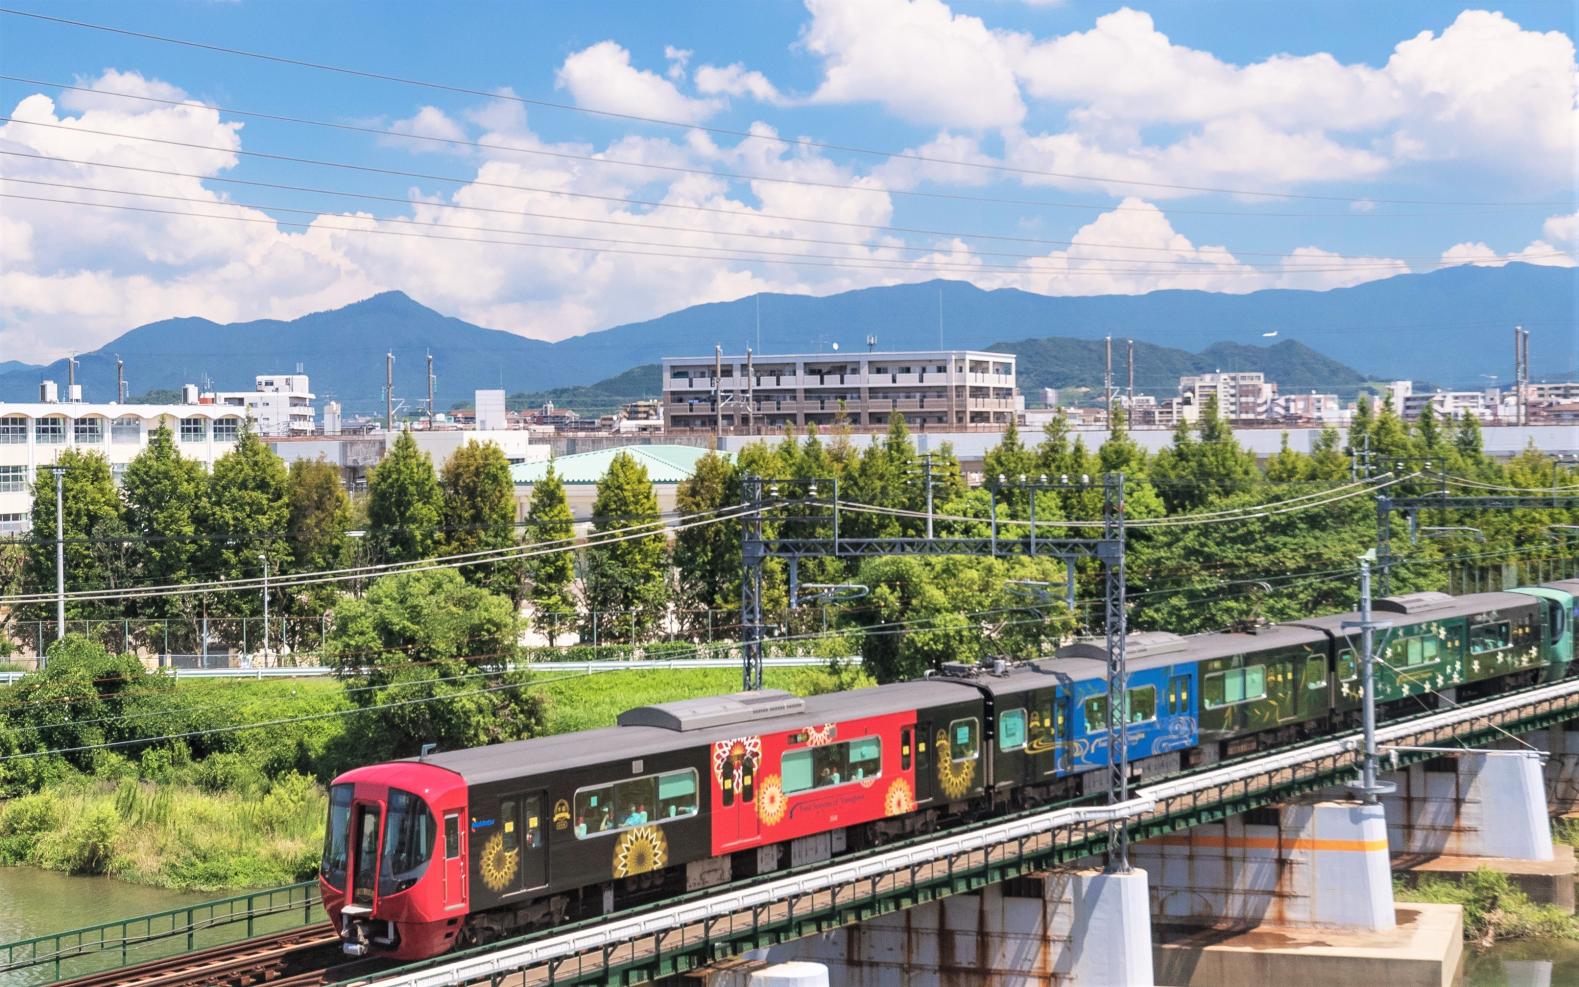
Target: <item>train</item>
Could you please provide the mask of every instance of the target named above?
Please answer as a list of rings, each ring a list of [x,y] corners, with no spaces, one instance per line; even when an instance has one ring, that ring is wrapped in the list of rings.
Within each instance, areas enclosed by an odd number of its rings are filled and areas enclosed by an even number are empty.
[[[802,698],[769,690],[631,708],[609,728],[418,756],[349,770],[332,781],[320,881],[323,904],[348,954],[411,960],[854,852],[903,837],[1104,791],[1109,752],[1105,645],[1077,640],[1042,660],[947,666],[923,679]],[[1191,635],[1146,632],[1129,637],[1123,737],[1135,781],[1168,775],[1357,725],[1362,697],[1355,613]],[[1390,717],[1575,675],[1573,628],[1579,580],[1462,596],[1425,592],[1377,599],[1376,615],[1392,622],[1374,677],[1379,716]]]

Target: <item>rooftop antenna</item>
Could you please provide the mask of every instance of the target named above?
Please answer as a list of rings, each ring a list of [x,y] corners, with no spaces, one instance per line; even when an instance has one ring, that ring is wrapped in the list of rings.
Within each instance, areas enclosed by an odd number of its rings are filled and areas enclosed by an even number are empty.
[[[869,352],[872,352],[875,348],[877,337],[873,334],[868,334],[866,338],[866,344],[867,342]]]
[[[117,376],[117,403],[124,403],[126,399],[126,386],[124,372],[124,361],[116,354]]]

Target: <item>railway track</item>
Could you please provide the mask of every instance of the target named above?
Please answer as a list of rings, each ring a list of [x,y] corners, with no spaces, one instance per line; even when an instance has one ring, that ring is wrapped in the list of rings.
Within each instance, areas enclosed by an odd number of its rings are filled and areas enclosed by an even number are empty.
[[[284,987],[317,987],[371,971],[384,963],[366,960],[344,962],[337,935],[326,924],[285,931],[62,981],[61,987]]]

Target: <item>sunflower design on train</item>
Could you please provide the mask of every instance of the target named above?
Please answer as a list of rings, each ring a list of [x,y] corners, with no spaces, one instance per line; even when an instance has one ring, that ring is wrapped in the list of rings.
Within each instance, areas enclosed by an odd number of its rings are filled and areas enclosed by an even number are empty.
[[[969,792],[975,775],[976,761],[974,757],[957,761],[952,756],[952,749],[946,731],[941,730],[937,732],[935,745],[937,766],[937,780],[944,794],[951,799],[961,799]]]
[[[630,877],[662,869],[667,863],[668,849],[665,837],[657,826],[647,825],[627,830],[621,834],[615,845],[612,871],[616,878]]]
[[[485,842],[480,859],[480,871],[484,885],[492,891],[499,892],[505,889],[516,875],[519,864],[519,851],[515,849],[506,850],[504,844],[504,833],[496,832]]]
[[[903,777],[897,777],[890,784],[887,790],[884,801],[884,809],[885,815],[890,816],[905,814],[915,809],[916,801],[909,781]]]
[[[787,809],[787,798],[783,790],[780,777],[775,774],[770,774],[761,779],[756,792],[756,805],[758,817],[765,825],[774,826],[783,820]]]
[[[805,743],[811,747],[820,747],[832,743],[836,736],[836,725],[832,723],[825,723],[819,726],[806,727],[804,731],[806,738]]]

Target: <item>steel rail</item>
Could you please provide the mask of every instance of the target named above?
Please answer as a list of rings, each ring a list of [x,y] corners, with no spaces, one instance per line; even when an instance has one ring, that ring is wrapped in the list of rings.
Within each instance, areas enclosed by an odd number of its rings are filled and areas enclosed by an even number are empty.
[[[838,889],[868,883],[877,895],[877,883],[902,872],[950,861],[949,876],[954,877],[953,858],[974,853],[990,868],[993,850],[1018,844],[1023,858],[1028,839],[1109,821],[1152,822],[1160,832],[1179,827],[1167,823],[1181,800],[1198,807],[1201,794],[1216,792],[1221,801],[1232,801],[1231,791],[1238,787],[1241,799],[1260,795],[1270,802],[1282,792],[1328,788],[1337,775],[1357,767],[1359,734],[1351,731],[1334,738],[1243,760],[1181,778],[1138,788],[1131,799],[1117,804],[1068,807],[983,826],[918,845],[876,853],[813,871],[546,937],[384,978],[355,981],[378,987],[451,987],[483,981],[497,983],[502,976],[579,957],[601,957],[605,975],[613,970],[615,952],[624,949],[631,965],[660,959],[664,934],[699,928],[708,936],[716,923],[728,922],[725,939],[739,935],[734,925],[741,915],[758,924],[767,908],[831,892],[836,910]],[[1494,730],[1544,709],[1549,716],[1579,712],[1579,679],[1546,686],[1538,686],[1466,706],[1391,723],[1377,731],[1378,742],[1441,739],[1444,732],[1484,719]],[[589,976],[584,970],[559,980],[550,972],[545,982],[571,982]],[[635,943],[651,940],[651,957],[639,954]],[[1298,768],[1317,766],[1311,777],[1301,777]]]

